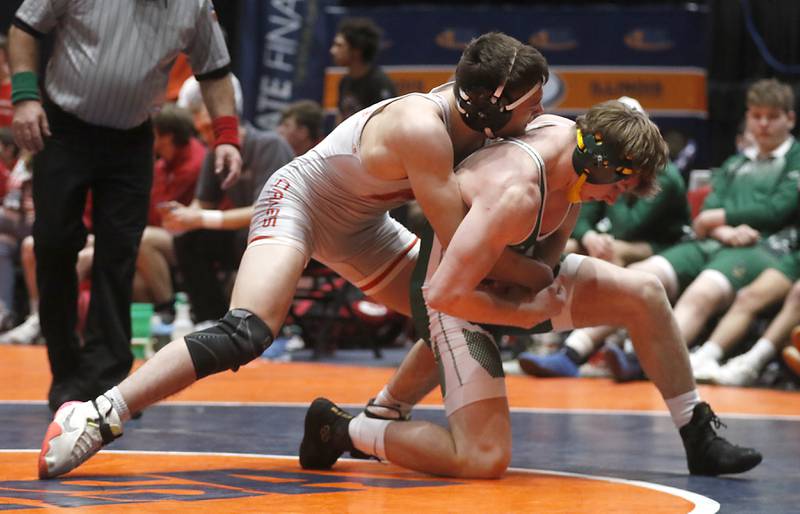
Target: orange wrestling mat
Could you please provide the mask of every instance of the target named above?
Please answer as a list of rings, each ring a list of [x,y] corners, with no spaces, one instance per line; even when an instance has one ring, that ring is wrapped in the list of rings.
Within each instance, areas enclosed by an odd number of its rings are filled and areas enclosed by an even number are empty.
[[[65,478],[57,481],[37,481],[34,474],[22,471],[35,469],[35,453],[0,453],[0,476],[16,476],[16,480],[0,482],[0,510],[15,505],[14,513],[156,513],[192,512],[196,513],[327,512],[527,512],[572,513],[576,512],[655,513],[715,512],[719,504],[702,496],[668,487],[610,478],[590,478],[577,475],[511,469],[502,480],[460,480],[429,477],[377,462],[340,461],[331,472],[307,472],[299,469],[296,459],[284,457],[192,454],[160,454],[105,451]]]
[[[734,418],[735,438],[765,450],[765,464],[736,480],[687,477],[681,447],[656,388],[649,382],[617,384],[607,379],[535,379],[523,376],[507,376],[509,403],[517,421],[534,412],[536,423],[521,424],[514,441],[515,462],[526,468],[553,467],[559,471],[511,468],[503,479],[492,481],[459,480],[434,477],[375,462],[340,460],[331,472],[311,472],[300,469],[296,455],[305,407],[320,394],[357,410],[383,387],[394,371],[390,368],[303,362],[276,363],[258,359],[237,372],[210,376],[164,402],[164,407],[146,412],[142,422],[132,423],[125,437],[62,479],[45,481],[36,480],[37,449],[47,424],[46,395],[50,380],[45,347],[0,346],[0,421],[5,428],[0,437],[0,512],[62,513],[305,512],[559,512],[711,513],[719,511],[739,513],[767,512],[766,505],[785,507],[792,504],[787,494],[795,453],[770,446],[772,441],[790,441],[800,415],[797,392],[701,386],[699,391],[721,416]],[[420,410],[440,409],[442,402],[438,389],[426,397]],[[742,496],[738,488],[745,487],[754,494]],[[259,424],[255,432],[248,428],[252,420]],[[582,413],[602,414],[588,420]]]
[[[394,369],[318,363],[276,363],[258,359],[234,373],[222,373],[202,380],[166,401],[217,402],[260,402],[293,404],[298,403],[307,404],[321,394],[342,404],[362,405],[379,391],[392,375]],[[522,376],[509,376],[506,381],[511,409],[520,408],[574,410],[622,410],[667,412],[663,400],[654,386],[646,381],[618,384],[608,379],[538,379]],[[4,347],[0,356],[0,400],[44,400],[49,384],[49,371],[44,347]],[[773,415],[800,416],[800,405],[794,392],[774,390],[699,386],[703,398],[711,403],[718,414]],[[442,405],[440,393],[436,389],[423,400],[424,405]]]

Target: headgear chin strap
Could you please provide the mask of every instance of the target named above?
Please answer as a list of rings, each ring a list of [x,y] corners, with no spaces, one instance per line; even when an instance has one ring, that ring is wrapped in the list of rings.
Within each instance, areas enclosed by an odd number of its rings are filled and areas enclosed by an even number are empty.
[[[472,98],[464,89],[458,88],[456,96],[456,106],[466,124],[474,130],[485,133],[488,138],[495,138],[498,131],[508,123],[512,116],[512,111],[524,102],[539,90],[542,84],[538,83],[514,102],[507,104],[507,100],[502,96],[515,62],[518,50],[515,50],[506,76],[489,98]]]
[[[573,168],[579,176],[578,181],[568,190],[568,200],[572,203],[580,203],[580,193],[584,183],[599,184],[609,184],[624,180],[637,173],[633,168],[632,161],[628,158],[612,157],[614,149],[604,145],[602,135],[598,133],[584,135],[579,127],[576,131],[576,146],[572,158]]]

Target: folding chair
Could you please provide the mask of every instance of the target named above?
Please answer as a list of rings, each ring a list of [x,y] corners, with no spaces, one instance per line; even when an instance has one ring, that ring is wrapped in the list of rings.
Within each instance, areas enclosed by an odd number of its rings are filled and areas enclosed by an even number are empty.
[[[299,326],[302,331],[302,337],[313,350],[313,358],[318,359],[334,345],[338,334],[351,334],[370,345],[376,358],[382,358],[379,339],[371,336],[369,331],[355,311],[351,302],[356,292],[355,288],[329,268],[312,260],[307,267],[300,279],[289,312],[290,322]]]

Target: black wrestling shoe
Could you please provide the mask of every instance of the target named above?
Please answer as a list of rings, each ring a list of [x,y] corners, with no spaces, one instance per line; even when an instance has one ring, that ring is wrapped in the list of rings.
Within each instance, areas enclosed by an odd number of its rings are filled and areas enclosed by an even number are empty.
[[[341,409],[332,402],[324,398],[318,398],[313,401],[306,414],[304,433],[299,452],[299,458],[302,468],[323,470],[330,469],[343,452],[354,450],[348,432],[348,425],[353,416]]]
[[[720,474],[741,473],[752,469],[762,461],[762,455],[754,449],[736,446],[718,435],[715,430],[725,426],[715,414],[706,402],[701,402],[694,407],[692,417],[689,423],[680,429],[680,434],[686,451],[688,467],[691,474],[715,476]]]

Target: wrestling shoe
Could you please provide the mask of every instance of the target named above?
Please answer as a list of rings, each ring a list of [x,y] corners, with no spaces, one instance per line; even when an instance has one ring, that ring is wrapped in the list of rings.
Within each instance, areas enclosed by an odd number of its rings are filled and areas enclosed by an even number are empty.
[[[758,379],[760,370],[753,364],[746,354],[744,354],[731,359],[722,366],[718,367],[717,371],[713,374],[712,379],[713,383],[720,385],[735,386],[749,386],[755,384]]]
[[[563,349],[549,355],[538,355],[528,352],[521,353],[518,357],[520,368],[527,374],[542,378],[563,377],[574,377],[578,376],[579,370],[578,365],[567,355],[566,350]]]
[[[603,353],[604,359],[615,381],[620,382],[625,382],[637,380],[643,380],[645,376],[637,357],[634,353],[627,353],[621,348],[614,344],[606,344]]]
[[[37,312],[28,316],[21,324],[10,330],[0,335],[0,344],[35,344],[41,340],[41,330],[39,316]]]
[[[122,425],[119,417],[108,399],[102,396],[95,401],[87,402],[68,402],[59,408],[48,428],[43,441],[38,463],[39,479],[53,478],[66,473],[77,467],[99,451],[101,447],[109,443],[122,435]]]
[[[679,430],[687,456],[688,468],[691,474],[715,476],[722,474],[745,472],[757,466],[762,460],[762,455],[754,449],[741,447],[732,444],[718,435],[715,430],[725,426],[715,414],[706,402],[702,402],[695,405],[690,422]]]
[[[342,454],[346,451],[352,451],[353,447],[348,431],[348,425],[353,416],[341,409],[332,402],[324,398],[318,398],[313,401],[306,414],[305,419],[304,434],[299,451],[299,459],[302,468],[323,470],[330,469]]]

